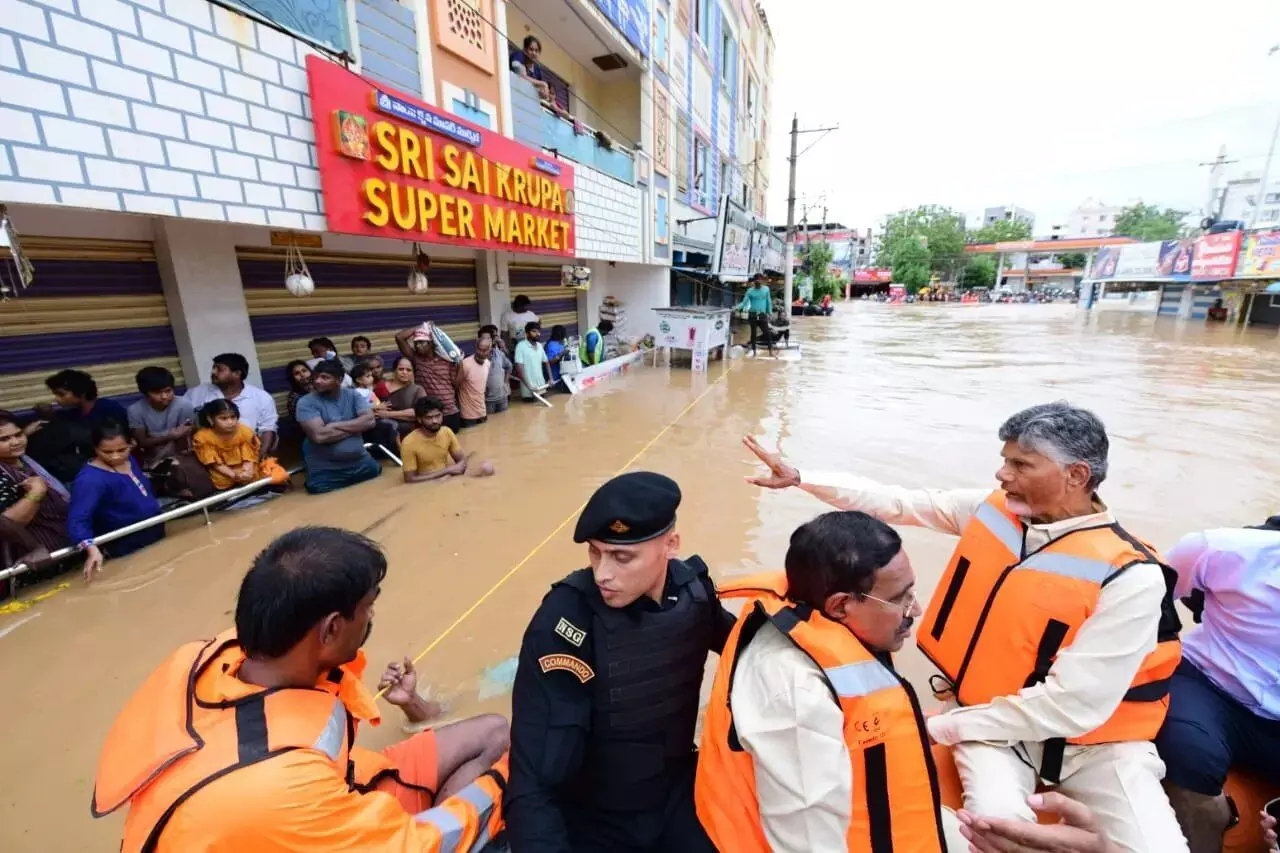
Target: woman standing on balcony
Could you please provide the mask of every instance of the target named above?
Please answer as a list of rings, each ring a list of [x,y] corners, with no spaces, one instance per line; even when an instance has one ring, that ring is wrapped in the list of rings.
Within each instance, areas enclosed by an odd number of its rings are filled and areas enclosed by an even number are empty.
[[[554,100],[550,87],[546,80],[538,61],[541,53],[542,47],[538,38],[532,35],[528,35],[524,38],[521,51],[513,48],[510,52],[510,70],[527,80],[538,90],[540,100],[549,105],[554,105]]]

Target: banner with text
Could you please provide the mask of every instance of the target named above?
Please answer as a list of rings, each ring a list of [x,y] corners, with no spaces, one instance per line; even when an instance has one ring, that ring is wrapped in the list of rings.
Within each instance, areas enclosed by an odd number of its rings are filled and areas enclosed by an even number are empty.
[[[359,76],[313,54],[307,60],[319,168],[329,230],[334,232],[568,257],[576,254],[572,207],[573,166]]]
[[[1245,239],[1235,274],[1235,278],[1259,278],[1276,279],[1280,278],[1280,231],[1264,231],[1249,234]]]
[[[1241,243],[1242,232],[1234,231],[1215,234],[1206,234],[1195,239],[1191,279],[1196,280],[1222,280],[1231,278],[1234,274],[1237,257]]]

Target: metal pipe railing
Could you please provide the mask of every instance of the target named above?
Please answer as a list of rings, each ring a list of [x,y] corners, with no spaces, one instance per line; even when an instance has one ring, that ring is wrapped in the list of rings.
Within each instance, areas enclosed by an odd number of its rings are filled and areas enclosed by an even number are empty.
[[[101,545],[176,519],[203,512],[208,525],[213,523],[208,514],[208,508],[224,502],[232,501],[252,494],[271,484],[271,478],[266,477],[246,485],[218,493],[207,498],[183,505],[135,523],[93,538],[92,544]],[[41,564],[42,566],[58,562],[86,550],[87,546],[78,543],[51,553],[49,560]],[[36,567],[18,563],[0,571],[0,581],[22,574]],[[403,461],[381,444],[371,442],[364,444],[366,448],[377,447],[399,466],[403,468]],[[291,476],[305,469],[302,465],[287,470]]]

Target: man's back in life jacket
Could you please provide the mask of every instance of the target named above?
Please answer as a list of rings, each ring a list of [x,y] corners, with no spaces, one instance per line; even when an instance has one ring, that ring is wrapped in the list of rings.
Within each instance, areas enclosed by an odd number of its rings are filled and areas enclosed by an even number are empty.
[[[92,807],[95,817],[129,806],[121,852],[242,853],[337,850],[420,851],[466,850],[501,827],[495,800],[500,791],[498,779],[477,781],[476,801],[459,812],[433,809],[414,818],[388,793],[361,791],[379,774],[393,769],[383,756],[351,746],[358,720],[378,721],[374,699],[359,681],[364,657],[333,671],[314,688],[262,689],[236,677],[245,655],[230,631],[210,642],[187,644],[168,658],[131,698],[110,731],[99,764]]]

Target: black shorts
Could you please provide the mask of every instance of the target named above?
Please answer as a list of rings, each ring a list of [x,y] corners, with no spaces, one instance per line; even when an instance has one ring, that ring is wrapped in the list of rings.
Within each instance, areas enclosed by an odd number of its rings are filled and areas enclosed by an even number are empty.
[[[476,426],[487,422],[487,415],[483,417],[475,419],[461,418],[460,421],[460,425],[463,429]]]
[[[1169,711],[1155,743],[1166,768],[1166,781],[1182,789],[1207,796],[1217,796],[1221,791],[1229,770],[1236,766],[1255,772],[1270,784],[1280,784],[1280,721],[1258,716],[1220,689],[1190,661],[1184,659],[1171,679]]]
[[[459,411],[451,414],[447,414],[443,416],[443,425],[450,428],[455,433],[462,429],[463,424]]]

